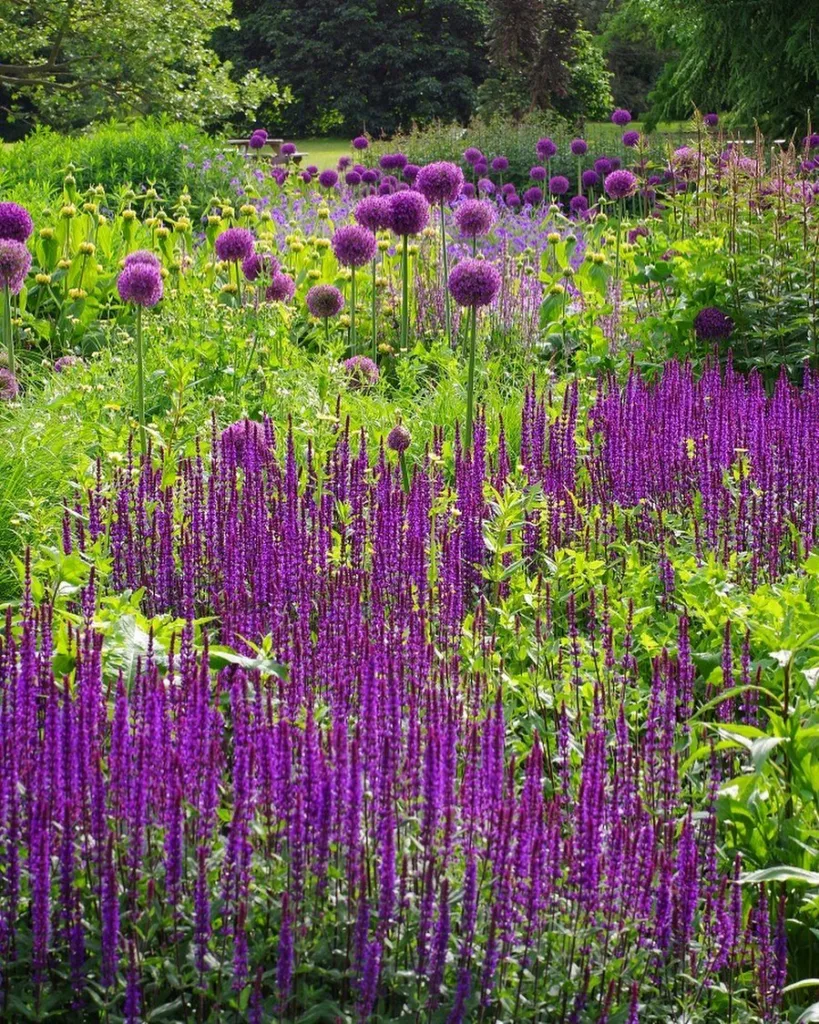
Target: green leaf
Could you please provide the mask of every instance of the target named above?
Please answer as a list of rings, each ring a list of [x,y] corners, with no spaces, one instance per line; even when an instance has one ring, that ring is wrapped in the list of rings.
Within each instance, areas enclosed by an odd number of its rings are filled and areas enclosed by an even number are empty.
[[[740,884],[757,884],[766,882],[787,881],[810,885],[819,885],[819,873],[792,866],[778,866],[743,874],[739,880]]]

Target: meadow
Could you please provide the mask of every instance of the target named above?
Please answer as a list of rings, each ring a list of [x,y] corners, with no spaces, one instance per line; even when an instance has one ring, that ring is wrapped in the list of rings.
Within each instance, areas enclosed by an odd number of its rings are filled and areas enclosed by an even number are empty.
[[[3,152],[0,173],[0,602],[0,1021],[552,1023],[558,1024],[758,1024],[819,1021],[819,218],[819,138],[732,140],[713,113],[648,138],[622,109],[580,139],[531,120],[434,127],[384,141],[298,142],[309,153],[300,167],[241,156],[178,124],[156,122],[67,141],[45,130]]]

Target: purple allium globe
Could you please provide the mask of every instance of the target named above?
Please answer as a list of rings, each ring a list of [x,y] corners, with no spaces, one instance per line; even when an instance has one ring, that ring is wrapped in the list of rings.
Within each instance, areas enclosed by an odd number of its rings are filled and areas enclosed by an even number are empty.
[[[21,289],[32,262],[32,256],[25,244],[12,238],[0,238],[0,287],[9,289],[12,294],[17,294]]]
[[[463,154],[464,159],[469,165],[473,167],[484,158],[480,149],[476,147],[468,147]]]
[[[510,182],[503,185],[501,191],[504,196],[508,196],[516,193],[516,188],[514,184]]]
[[[391,221],[391,205],[389,200],[382,196],[368,196],[358,202],[353,212],[356,221],[363,227],[372,232],[389,229]]]
[[[550,137],[544,137],[539,140],[536,145],[536,151],[539,158],[546,160],[550,159],[557,154],[557,146]]]
[[[480,160],[474,165],[474,170],[476,174],[480,176],[484,176],[488,173],[489,169],[489,163],[485,157]]]
[[[628,243],[633,245],[641,237],[649,238],[649,231],[645,225],[639,225],[628,231],[627,238]]]
[[[124,260],[124,267],[128,267],[140,263],[148,264],[160,268],[161,262],[158,256],[151,251],[142,249],[133,251],[126,256]]]
[[[337,170],[340,172],[344,172],[351,166],[352,162],[352,158],[346,155],[342,155],[339,159],[337,163]]]
[[[532,186],[523,193],[523,202],[533,206],[539,205],[543,200],[543,190],[536,186]]]
[[[242,419],[231,424],[224,430],[219,438],[222,456],[229,466],[240,466],[246,470],[260,469],[269,450],[264,424],[250,419]]]
[[[311,315],[324,320],[338,315],[345,304],[344,296],[339,289],[334,286],[326,284],[321,284],[313,287],[307,292],[306,303]]]
[[[502,172],[508,169],[509,165],[509,161],[506,157],[501,155],[494,158],[491,162],[492,169],[496,172]]]
[[[0,202],[0,238],[11,239],[24,243],[33,232],[33,220],[27,209],[15,202]]]
[[[546,168],[537,164],[530,169],[530,178],[534,181],[539,182],[543,182],[546,180],[547,174]]]
[[[327,169],[322,171],[318,178],[319,183],[323,188],[330,189],[334,188],[337,184],[339,179],[336,171],[331,169]]]
[[[264,130],[255,132],[250,136],[248,144],[251,149],[258,150],[263,148],[267,140]]]
[[[377,251],[377,243],[375,235],[367,228],[359,225],[347,225],[338,229],[332,239],[332,247],[338,261],[342,265],[355,268],[368,264],[374,257]]]
[[[405,182],[409,183],[410,185],[414,184],[421,169],[418,165],[410,163],[405,166],[402,172],[402,176]]]
[[[270,172],[270,176],[275,180],[278,185],[282,187],[288,176],[287,170],[281,167],[274,167]]]
[[[809,150],[819,148],[819,133],[812,133],[803,139],[803,146]]]
[[[717,307],[706,307],[699,311],[693,321],[694,330],[697,338],[701,340],[723,340],[730,337],[734,328],[734,322],[732,318]]]
[[[351,187],[355,187],[361,184],[361,174],[354,170],[350,170],[345,177],[345,183]]]
[[[363,184],[374,185],[378,180],[378,172],[373,169],[366,169],[361,175]]]
[[[581,177],[581,183],[584,189],[591,189],[599,185],[600,177],[597,171],[588,168],[587,170],[583,171]]]
[[[627,198],[633,195],[637,191],[638,181],[636,176],[627,170],[622,169],[613,171],[605,178],[604,185],[605,190],[611,199],[618,200]]]
[[[355,388],[363,388],[374,385],[378,380],[380,375],[376,363],[366,356],[356,355],[346,360],[343,364],[343,368],[348,378],[349,386]]]
[[[399,454],[403,454],[410,446],[411,442],[411,434],[407,427],[399,423],[394,426],[389,432],[386,443],[389,449]]]
[[[291,156],[297,152],[297,148],[295,144],[291,142],[287,142],[281,145],[280,151],[281,155],[286,156]]]
[[[300,177],[302,181],[306,184],[310,184],[313,179],[313,175],[307,170],[305,170],[300,173]]]
[[[589,206],[587,197],[583,195],[575,195],[570,199],[569,206],[571,213],[577,216],[586,212]]]
[[[307,165],[306,170],[309,173],[313,176],[316,176],[319,172],[318,166],[310,164],[312,165]]]
[[[279,271],[273,274],[271,281],[265,292],[265,299],[270,302],[288,302],[295,295],[295,282],[292,277]]]
[[[279,270],[279,263],[271,254],[254,252],[242,261],[242,267],[243,273],[246,279],[251,282],[255,282],[262,273],[272,276]]]
[[[496,219],[495,209],[492,203],[484,200],[469,199],[460,203],[455,209],[454,220],[463,236],[474,238],[484,235],[490,230]]]
[[[73,367],[82,364],[82,361],[79,357],[69,354],[60,357],[55,361],[53,369],[57,373],[63,373]]]
[[[613,171],[618,169],[622,166],[622,162],[619,157],[613,157],[609,159],[610,170]]]
[[[570,185],[569,181],[565,176],[557,175],[551,178],[549,182],[549,192],[553,195],[562,195],[569,191]]]
[[[501,285],[501,274],[490,262],[472,258],[460,261],[450,273],[448,284],[450,293],[460,306],[470,308],[482,307],[491,304],[497,296]]]
[[[715,113],[706,113],[703,118],[703,121],[706,127],[713,128],[717,126],[719,122],[719,116]]]
[[[588,150],[588,146],[585,140],[576,137],[570,144],[570,150],[573,155],[578,156],[582,156],[586,154]]]
[[[598,158],[594,163],[594,170],[602,177],[610,173],[612,169],[612,161],[608,158],[602,157],[604,158]]]
[[[239,262],[254,254],[255,239],[251,231],[245,228],[233,227],[226,230],[217,237],[215,243],[216,254],[220,260],[228,262]]]
[[[352,146],[356,151],[363,151],[369,148],[369,140],[365,136],[361,135],[352,140]]]
[[[418,173],[415,183],[416,188],[427,200],[431,204],[452,203],[460,193],[464,180],[463,172],[456,164],[445,161],[440,161],[423,166]]]
[[[622,108],[616,108],[611,115],[611,120],[614,124],[622,127],[630,123],[632,119],[631,113],[629,111]]]
[[[634,148],[639,145],[641,136],[639,132],[635,130],[626,131],[622,136],[622,142],[625,147],[630,148]]]
[[[13,401],[18,397],[20,389],[18,380],[14,374],[8,369],[4,367],[0,367],[0,401]]]
[[[490,195],[496,191],[496,187],[493,181],[487,178],[481,178],[478,182],[478,190],[483,193]]]
[[[394,194],[390,200],[391,223],[390,227],[393,232],[400,236],[416,235],[422,232],[429,222],[429,205],[426,199],[419,191],[405,191]]]
[[[470,182],[466,182],[462,188],[461,193],[462,197],[469,199],[475,198],[476,194],[476,189],[474,184]]]
[[[163,283],[160,271],[157,267],[147,263],[136,263],[124,268],[117,280],[117,289],[122,301],[129,302],[142,307],[149,308],[155,306],[161,299],[163,295]]]

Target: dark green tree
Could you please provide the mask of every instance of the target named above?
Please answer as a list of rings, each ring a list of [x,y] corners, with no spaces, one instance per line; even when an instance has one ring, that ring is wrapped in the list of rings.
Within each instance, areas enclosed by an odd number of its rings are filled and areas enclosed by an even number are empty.
[[[464,120],[472,116],[477,86],[486,74],[486,0],[309,0],[234,0],[233,13],[240,23],[237,31],[220,30],[213,41],[219,53],[241,70],[256,69],[265,76],[273,70],[281,85],[290,87],[294,100],[271,126],[293,135],[345,130],[352,133],[365,129],[376,135],[438,118]]]

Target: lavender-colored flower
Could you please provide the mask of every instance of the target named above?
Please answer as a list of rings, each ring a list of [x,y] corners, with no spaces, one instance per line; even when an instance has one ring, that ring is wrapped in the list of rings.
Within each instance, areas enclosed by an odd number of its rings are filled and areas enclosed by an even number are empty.
[[[254,254],[255,241],[252,232],[246,228],[234,227],[226,230],[217,237],[215,243],[216,254],[220,260],[231,262],[239,262]]]
[[[635,130],[626,131],[622,136],[622,142],[625,147],[630,148],[634,148],[639,145],[641,136],[639,132]]]
[[[604,185],[605,190],[609,197],[616,200],[624,199],[634,194],[637,189],[638,183],[636,176],[629,171],[620,169],[614,171],[605,178]]]
[[[548,173],[544,167],[537,165],[530,168],[530,177],[533,181],[540,182],[545,182]]]
[[[474,167],[477,163],[483,159],[483,153],[476,147],[468,147],[463,154],[464,159],[470,166]]]
[[[161,262],[158,256],[150,250],[136,250],[125,256],[124,263],[124,267],[128,267],[135,264],[140,263],[148,264],[160,268]]]
[[[576,156],[582,156],[586,154],[588,150],[588,146],[585,140],[580,138],[575,138],[570,144],[571,153]]]
[[[491,162],[492,169],[496,172],[503,172],[507,170],[509,166],[509,162],[507,158],[501,155],[494,158]]]
[[[629,231],[627,235],[628,244],[634,244],[640,237],[649,237],[649,233],[647,227],[644,225],[639,225]]]
[[[431,204],[452,203],[460,193],[464,180],[463,172],[456,164],[445,161],[425,165],[419,170],[415,183],[415,187],[427,200]]]
[[[458,263],[450,273],[448,285],[451,294],[458,304],[467,308],[488,306],[496,298],[501,286],[501,277],[499,271],[489,262],[476,259],[465,259]]]
[[[0,239],[13,239],[23,244],[33,232],[33,219],[26,208],[14,202],[0,202]]]
[[[340,290],[334,286],[327,284],[321,284],[313,287],[307,292],[306,303],[311,314],[317,318],[326,319],[338,315],[344,306],[345,302],[344,297]]]
[[[5,367],[0,367],[0,401],[13,401],[18,397],[20,389],[18,381],[16,377],[10,370]]]
[[[536,186],[533,186],[526,190],[523,195],[523,201],[532,206],[539,205],[543,200],[543,190]]]
[[[557,146],[550,137],[544,137],[539,140],[536,145],[536,151],[539,158],[545,160],[552,159],[557,153]]]
[[[353,211],[356,221],[363,227],[372,232],[389,229],[391,221],[391,205],[389,200],[382,196],[369,196],[359,201]]]
[[[513,192],[506,195],[506,205],[511,208],[518,208],[521,204],[521,200],[517,193]]]
[[[489,164],[487,159],[484,157],[475,163],[473,167],[475,173],[480,176],[485,176],[489,170]]]
[[[352,146],[356,151],[363,151],[369,148],[369,141],[364,135],[359,135],[352,140]]]
[[[17,294],[21,289],[32,262],[32,256],[25,244],[12,238],[0,238],[0,287],[9,289],[12,294]]]
[[[581,183],[584,189],[591,189],[600,184],[600,176],[596,170],[588,169],[583,171],[581,177]]]
[[[279,269],[279,262],[269,253],[261,253],[255,252],[242,260],[242,269],[245,277],[248,281],[255,282],[262,273],[270,276],[274,275]]]
[[[611,121],[616,125],[622,127],[630,123],[632,119],[630,112],[622,108],[616,108],[611,116]]]
[[[470,199],[459,203],[455,210],[454,220],[463,235],[474,238],[485,234],[490,230],[496,219],[496,213],[493,204],[484,200]]]
[[[411,443],[411,435],[409,430],[402,424],[396,424],[390,431],[387,438],[387,447],[391,450],[400,454],[407,450]]]
[[[81,365],[83,361],[78,357],[70,354],[66,354],[58,358],[54,364],[54,371],[57,373],[62,373],[71,368],[78,365]]]
[[[569,191],[570,185],[569,181],[565,176],[557,175],[551,178],[549,182],[549,192],[553,195],[562,195]]]
[[[695,317],[693,323],[695,334],[699,340],[723,340],[731,336],[734,328],[734,322],[732,318],[717,307],[707,307],[700,310]]]
[[[706,127],[711,128],[717,127],[719,120],[719,116],[715,113],[706,113],[703,118],[703,121]]]
[[[354,388],[371,386],[377,383],[380,375],[376,363],[370,358],[360,355],[356,355],[346,360],[343,364],[343,368],[348,378],[348,385]]]
[[[350,267],[362,267],[373,259],[377,250],[377,244],[375,236],[369,229],[359,225],[347,225],[337,230],[332,240],[332,247],[337,259],[340,264]]]
[[[117,280],[117,287],[119,295],[123,302],[129,302],[147,308],[155,306],[162,298],[164,289],[161,274],[158,268],[148,263],[136,263],[124,268]]]
[[[429,223],[429,205],[426,199],[421,193],[414,191],[405,191],[394,194],[390,200],[390,227],[393,232],[400,236],[418,235]]]
[[[281,156],[291,156],[297,152],[297,148],[295,144],[291,142],[287,142],[282,144],[280,150]]]
[[[339,179],[337,171],[330,169],[326,169],[320,173],[318,179],[319,183],[323,188],[330,189],[334,188],[337,184]]]

